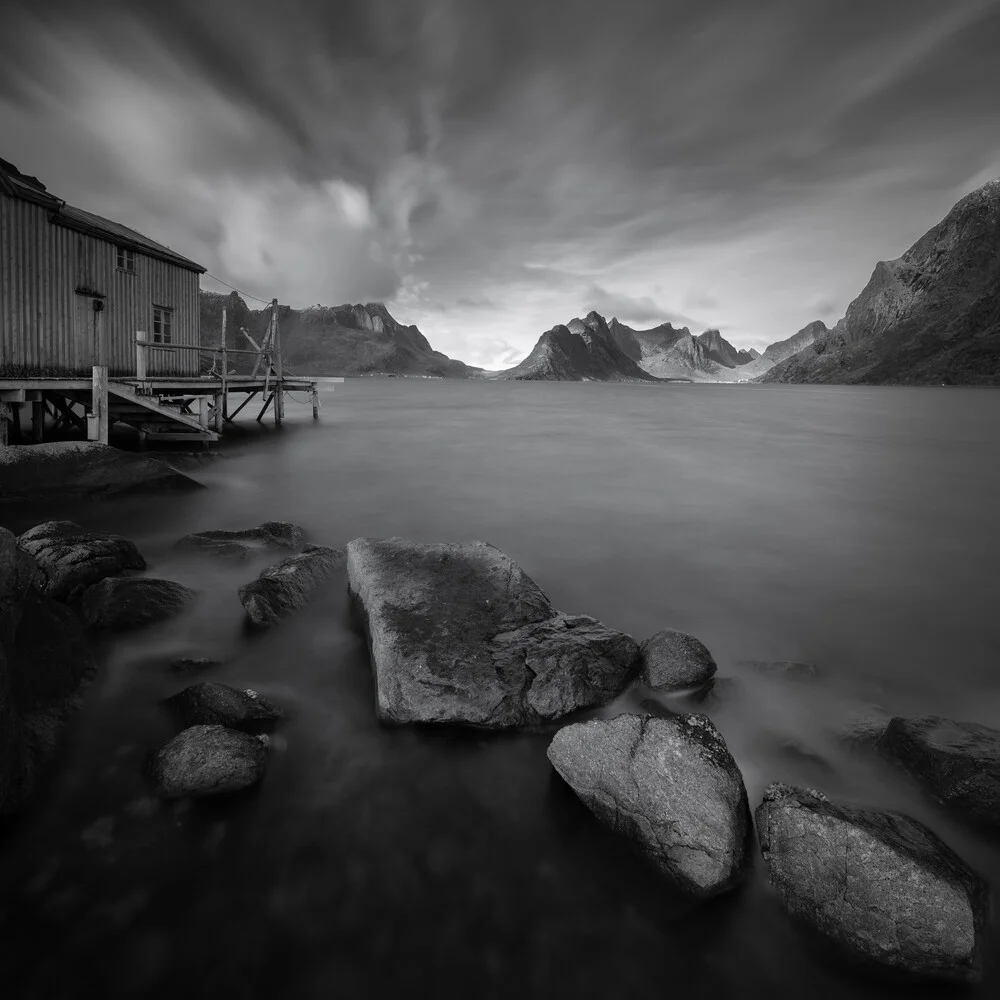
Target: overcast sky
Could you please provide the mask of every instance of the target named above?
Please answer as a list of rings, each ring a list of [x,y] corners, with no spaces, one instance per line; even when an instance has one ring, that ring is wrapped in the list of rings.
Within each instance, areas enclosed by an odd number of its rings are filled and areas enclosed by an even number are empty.
[[[384,299],[399,320],[417,323],[437,348],[473,364],[504,368],[524,356],[543,330],[594,308],[641,328],[668,320],[700,330],[717,325],[736,346],[761,348],[819,317],[832,324],[866,283],[876,260],[896,257],[968,191],[1000,173],[1000,0],[281,0],[50,0],[8,1],[0,43],[0,153],[68,201],[140,229],[250,293],[300,306]]]

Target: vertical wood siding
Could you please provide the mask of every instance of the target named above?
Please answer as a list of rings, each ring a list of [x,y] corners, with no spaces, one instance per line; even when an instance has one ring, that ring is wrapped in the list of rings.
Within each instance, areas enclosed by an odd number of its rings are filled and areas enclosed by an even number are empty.
[[[92,298],[75,293],[78,286],[104,294],[104,309],[96,319],[103,329],[106,359],[111,376],[135,375],[135,334],[142,330],[152,339],[153,305],[173,309],[172,339],[174,344],[199,344],[199,274],[136,252],[134,274],[117,270],[115,244],[49,222],[46,208],[0,194],[0,378],[88,375],[94,362]],[[191,376],[199,374],[199,354],[193,351],[150,351],[149,375]]]

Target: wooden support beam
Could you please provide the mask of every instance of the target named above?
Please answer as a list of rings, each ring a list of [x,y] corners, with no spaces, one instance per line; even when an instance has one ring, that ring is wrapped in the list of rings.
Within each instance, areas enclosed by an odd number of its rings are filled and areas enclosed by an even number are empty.
[[[60,412],[60,418],[63,423],[73,423],[77,428],[86,433],[87,429],[87,423],[85,417],[81,417],[73,411],[73,406],[76,401],[65,402],[61,399],[57,398],[52,398],[52,404]]]
[[[10,414],[10,404],[0,401],[0,446],[8,446],[8,422]]]
[[[198,417],[199,425],[204,429],[208,430],[208,397],[204,396],[198,397]]]
[[[273,328],[272,345],[277,386],[275,399],[274,412],[275,426],[280,425],[284,417],[284,396],[283,373],[280,344],[280,334],[278,320],[278,301],[276,297],[272,301],[272,324]]]
[[[40,399],[31,403],[32,411],[32,443],[42,443],[44,439],[45,411],[45,401]]]
[[[319,415],[320,402],[319,397],[318,390],[315,385],[311,389],[310,393],[312,408],[313,419],[318,421]]]
[[[25,394],[26,390],[22,388],[14,389],[0,389],[0,402],[9,403],[20,403],[25,401]]]
[[[215,394],[214,398],[213,417],[213,428],[217,433],[222,431],[224,415],[224,404],[225,392],[220,392]]]
[[[236,409],[231,415],[225,418],[228,422],[232,422],[243,408],[258,394],[259,390],[255,390],[248,394],[246,398]]]
[[[106,366],[93,366],[92,373],[92,414],[88,421],[94,425],[88,428],[88,439],[96,441],[102,444],[108,444],[108,432],[109,428],[108,411],[108,371]]]
[[[136,335],[136,376],[138,380],[143,381],[147,380],[148,356],[148,346],[146,338],[146,333],[142,331],[138,331]]]
[[[272,393],[269,395],[256,419],[257,422],[261,422],[264,415],[268,407],[271,403],[274,398],[274,392],[270,392]]]

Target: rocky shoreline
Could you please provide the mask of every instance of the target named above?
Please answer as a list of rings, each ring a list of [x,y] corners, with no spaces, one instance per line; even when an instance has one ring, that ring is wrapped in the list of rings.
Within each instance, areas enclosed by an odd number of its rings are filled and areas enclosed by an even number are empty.
[[[275,626],[306,606],[323,588],[346,585],[357,626],[367,640],[375,694],[375,715],[382,724],[452,726],[551,734],[546,752],[552,768],[594,816],[648,862],[668,886],[695,900],[721,896],[740,887],[752,866],[755,834],[773,897],[796,923],[818,932],[850,956],[881,968],[925,978],[972,982],[981,979],[990,894],[982,878],[927,826],[902,814],[833,801],[815,789],[771,783],[753,811],[737,759],[714,721],[698,711],[610,711],[626,692],[669,694],[677,707],[731,697],[739,680],[719,676],[713,655],[696,637],[667,628],[640,642],[589,617],[556,610],[539,586],[504,552],[482,542],[427,545],[399,539],[355,538],[344,551],[307,542],[304,531],[282,521],[240,531],[206,531],[177,540],[176,549],[190,557],[241,563],[252,553],[282,557],[237,589],[251,634]],[[112,533],[89,531],[69,521],[49,521],[16,536],[0,528],[0,817],[22,810],[57,754],[61,732],[81,704],[96,665],[89,638],[171,619],[200,599],[197,590],[146,575],[146,560],[133,542]],[[205,656],[170,664],[181,688],[163,702],[178,732],[148,756],[144,770],[153,795],[171,800],[225,795],[253,787],[265,777],[274,728],[287,716],[283,708],[257,692],[203,679],[183,687],[185,674],[209,675],[216,663]],[[845,721],[844,740],[892,761],[934,801],[975,827],[1000,827],[1000,731],[966,721],[894,717],[878,708]],[[810,683],[817,674],[813,664],[748,661],[747,668],[782,683]]]

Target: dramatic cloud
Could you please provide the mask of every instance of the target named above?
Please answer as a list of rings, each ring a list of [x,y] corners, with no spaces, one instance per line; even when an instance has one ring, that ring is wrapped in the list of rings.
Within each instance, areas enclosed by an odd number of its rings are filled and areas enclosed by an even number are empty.
[[[992,42],[1000,33],[997,0],[909,0],[902,18],[898,0],[872,0],[855,8],[835,0],[701,0],[337,0],[288,0],[280,5],[257,0],[117,0],[14,2],[0,35],[0,155],[39,177],[60,197],[138,228],[205,264],[214,275],[265,299],[274,295],[295,305],[384,299],[403,322],[417,322],[437,348],[476,364],[503,366],[525,354],[541,331],[593,308],[635,325],[720,326],[737,345],[762,347],[817,318],[835,322],[878,260],[896,256],[943,215],[958,197],[1000,172],[1000,67]]]

